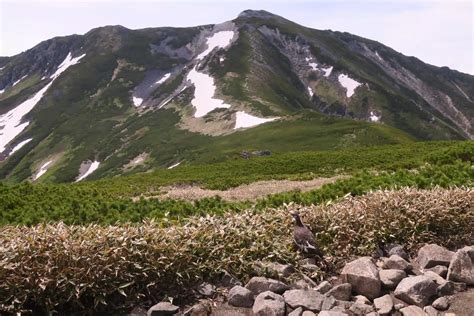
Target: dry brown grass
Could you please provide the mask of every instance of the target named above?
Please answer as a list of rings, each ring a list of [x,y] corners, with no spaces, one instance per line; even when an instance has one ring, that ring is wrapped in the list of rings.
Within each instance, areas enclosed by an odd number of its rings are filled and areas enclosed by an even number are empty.
[[[292,223],[288,211],[299,210],[305,222],[310,225],[325,252],[334,258],[331,262],[338,267],[345,260],[356,255],[369,254],[380,242],[399,241],[412,251],[425,242],[434,242],[451,247],[473,242],[474,212],[473,207],[474,189],[436,189],[427,191],[412,189],[374,192],[361,197],[348,197],[339,202],[322,206],[300,207],[296,205],[260,212],[250,210],[237,214],[191,218],[185,226],[160,227],[151,221],[142,225],[98,226],[68,226],[61,224],[21,227],[5,226],[0,228],[0,309],[16,310],[30,306],[40,306],[47,309],[78,310],[92,306],[99,311],[108,303],[108,311],[132,305],[146,298],[156,298],[170,290],[182,288],[195,281],[214,278],[223,268],[245,280],[253,273],[253,262],[258,260],[288,262],[297,265],[298,257],[292,247]]]

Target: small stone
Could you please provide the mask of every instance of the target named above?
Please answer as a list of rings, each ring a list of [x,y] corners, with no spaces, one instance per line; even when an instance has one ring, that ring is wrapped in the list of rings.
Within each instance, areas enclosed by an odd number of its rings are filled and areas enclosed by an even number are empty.
[[[445,266],[441,265],[437,265],[431,268],[425,269],[425,271],[431,271],[439,275],[440,277],[445,278],[446,278],[448,270],[449,269]]]
[[[369,299],[368,300],[365,296],[361,295],[357,295],[353,298],[354,302],[359,303],[370,305],[372,304]]]
[[[443,284],[437,287],[437,295],[441,297],[444,296],[452,295],[455,293],[455,289],[454,282],[448,281]]]
[[[364,295],[370,299],[373,299],[380,296],[381,288],[381,283],[379,275],[377,268],[370,257],[362,257],[344,265],[341,275],[344,281],[351,284],[354,292],[358,294]]]
[[[351,297],[352,287],[353,286],[349,283],[344,283],[334,287],[325,294],[328,296],[333,296],[335,299],[345,301],[349,301]]]
[[[349,314],[339,311],[323,311],[319,313],[318,316],[346,316]]]
[[[266,291],[261,293],[256,297],[255,302],[252,309],[253,313],[258,316],[285,316],[285,304],[284,300],[282,296],[270,291]]]
[[[429,316],[439,316],[440,314],[434,307],[430,306],[425,306],[423,309],[424,312]]]
[[[412,305],[405,307],[400,310],[403,316],[426,316],[425,312],[419,307],[415,305]]]
[[[325,298],[322,305],[321,310],[329,310],[336,305],[336,300],[333,296],[329,296]]]
[[[384,261],[385,268],[389,269],[402,270],[411,270],[412,267],[410,263],[405,260],[401,257],[397,255],[393,255],[386,259]]]
[[[397,255],[406,260],[407,261],[409,261],[409,257],[407,253],[401,245],[393,244],[390,247],[387,252],[389,256],[396,255]]]
[[[179,307],[172,304],[168,302],[161,302],[151,307],[147,312],[147,316],[163,316],[176,314],[179,310]]]
[[[263,277],[253,277],[248,282],[245,287],[251,291],[256,295],[266,291],[270,291],[279,294],[281,294],[290,288],[287,285],[280,281]]]
[[[201,295],[205,297],[212,297],[216,293],[215,288],[216,287],[211,284],[207,283],[201,283],[197,288],[197,292]]]
[[[418,253],[418,257],[417,259],[419,264],[422,269],[426,269],[439,265],[449,266],[449,265],[454,254],[455,253],[445,248],[435,244],[426,245],[419,249]]]
[[[423,307],[428,304],[428,302],[432,297],[436,295],[437,286],[429,277],[423,276],[419,276],[409,277],[404,279],[400,282],[395,290],[394,295],[398,298],[410,304],[417,305]]]
[[[365,304],[359,303],[354,303],[349,309],[350,311],[356,315],[366,315],[369,313],[373,312],[374,310],[373,306]]]
[[[393,301],[390,295],[388,294],[378,298],[374,299],[374,303],[375,309],[378,313],[378,314],[382,316],[389,315],[393,308]]]
[[[304,279],[299,279],[301,280],[298,280],[292,284],[292,288],[299,289],[309,289],[314,287],[315,283],[313,282],[311,282],[311,283]]]
[[[454,255],[448,269],[448,274],[447,276],[448,280],[465,283],[468,285],[474,285],[474,246],[470,246],[458,250]]]
[[[317,312],[321,311],[322,305],[326,297],[320,293],[314,290],[301,290],[295,289],[297,290],[287,290],[283,295],[285,301],[291,308],[295,308],[302,307],[306,310],[309,310]]]
[[[296,271],[295,270],[292,264],[284,264],[273,262],[259,262],[257,263],[256,264],[256,270],[260,272],[262,273],[260,274],[265,274],[265,272],[269,272],[271,274],[287,277]]]
[[[399,282],[406,277],[406,273],[402,270],[389,269],[385,270],[381,270],[379,273],[380,279],[382,283],[383,286],[388,289],[395,289]]]
[[[310,311],[304,311],[302,315],[303,316],[316,316],[316,314],[314,312]]]
[[[322,294],[324,294],[329,291],[332,287],[331,283],[330,283],[327,281],[323,281],[314,289]]]
[[[290,313],[289,312],[288,316],[301,316],[303,312],[303,308],[301,307],[298,308],[294,310]]]
[[[445,297],[441,297],[437,299],[432,303],[432,305],[435,309],[443,311],[449,308],[449,302],[447,298]]]
[[[253,292],[252,292],[246,288],[241,286],[234,286],[229,292],[229,304],[236,307],[246,307],[248,308],[253,306],[254,300],[254,296]]]

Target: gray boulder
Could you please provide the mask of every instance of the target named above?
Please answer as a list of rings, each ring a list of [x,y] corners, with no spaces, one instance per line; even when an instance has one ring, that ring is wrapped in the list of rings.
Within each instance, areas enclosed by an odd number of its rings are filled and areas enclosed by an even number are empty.
[[[270,291],[279,294],[281,294],[290,288],[287,285],[280,281],[263,277],[253,277],[248,282],[245,287],[251,291],[256,295],[266,291]]]
[[[302,315],[303,316],[316,316],[316,314],[314,312],[310,311],[304,311]]]
[[[375,309],[380,316],[390,315],[391,312],[393,308],[393,301],[390,295],[388,294],[378,298],[374,299],[374,303]]]
[[[441,285],[447,282],[446,280],[437,274],[431,271],[426,271],[422,274],[425,276],[429,278],[438,285]]]
[[[353,314],[358,315],[366,315],[372,312],[374,312],[374,308],[373,306],[361,303],[354,303],[349,309]]]
[[[179,307],[174,305],[169,302],[161,302],[151,307],[147,312],[147,316],[163,316],[176,314],[179,310]]]
[[[388,270],[383,270],[379,271],[380,280],[381,280],[383,286],[388,289],[395,289],[399,282],[407,276],[405,272],[406,271],[401,270],[391,269],[386,269]]]
[[[214,285],[205,282],[201,284],[196,289],[199,294],[205,297],[212,297],[216,293]]]
[[[438,310],[443,311],[447,309],[448,309],[449,305],[449,300],[445,297],[441,297],[437,299],[432,303],[432,305],[433,307]]]
[[[429,300],[436,295],[437,285],[429,278],[425,276],[421,275],[422,276],[417,276],[405,278],[400,282],[395,290],[394,295],[398,298],[407,303],[423,307],[428,304]]]
[[[449,266],[449,265],[454,254],[455,253],[445,248],[435,244],[426,245],[419,249],[418,253],[418,257],[417,259],[419,264],[422,269],[426,269],[439,265]]]
[[[441,297],[444,296],[452,295],[454,294],[456,290],[455,287],[454,282],[450,281],[447,281],[443,284],[438,286],[437,291],[437,295]]]
[[[283,295],[285,302],[292,308],[296,308],[301,307],[305,309],[305,310],[309,310],[317,312],[321,311],[322,305],[326,297],[320,293],[314,290],[302,290],[297,289],[291,290],[286,291]]]
[[[192,306],[189,310],[184,312],[184,316],[207,316],[211,314],[212,309],[209,301],[204,300]]]
[[[349,301],[351,297],[352,287],[353,286],[349,283],[344,283],[334,287],[325,294],[328,296],[333,296],[335,299],[345,301]]]
[[[321,309],[323,311],[332,309],[336,304],[337,303],[336,299],[332,296],[329,296],[324,299]]]
[[[361,295],[357,295],[353,298],[354,302],[370,305],[372,304],[365,296]]]
[[[448,280],[465,283],[468,285],[474,285],[474,246],[461,248],[455,253],[449,266],[447,276]]]
[[[256,297],[255,302],[252,309],[253,313],[258,316],[284,316],[286,309],[284,300],[282,296],[270,291],[266,291],[261,293]]]
[[[401,257],[397,255],[393,255],[388,258],[384,258],[384,265],[386,269],[406,270],[411,270],[412,268],[411,264]]]
[[[254,294],[248,289],[244,287],[240,286],[235,286],[229,291],[228,300],[230,305],[237,307],[246,307],[248,308],[253,306],[254,300]]]
[[[351,284],[352,288],[355,293],[363,295],[369,298],[369,299],[373,299],[380,296],[381,288],[381,283],[378,270],[376,266],[373,262],[370,257],[362,257],[346,264],[342,270],[341,275],[344,281]]]
[[[405,307],[400,310],[403,316],[426,316],[426,313],[419,307],[415,305],[412,305]]]
[[[401,245],[395,244],[393,244],[388,247],[386,247],[386,250],[388,254],[388,256],[397,255],[406,260],[407,261],[409,261],[409,257],[407,253]]]
[[[327,281],[322,281],[315,289],[315,290],[323,294],[324,294],[329,291],[332,287],[331,283],[330,283]]]
[[[435,273],[444,278],[447,276],[448,268],[445,266],[439,265],[437,265],[431,268],[425,269],[425,273],[427,271],[431,271]]]

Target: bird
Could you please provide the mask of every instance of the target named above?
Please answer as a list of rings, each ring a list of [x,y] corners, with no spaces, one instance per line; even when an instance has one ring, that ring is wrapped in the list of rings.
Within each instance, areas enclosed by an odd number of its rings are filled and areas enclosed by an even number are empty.
[[[314,255],[322,257],[322,252],[317,245],[314,238],[313,234],[310,229],[305,226],[302,221],[298,212],[292,212],[291,214],[295,221],[294,231],[293,234],[295,245],[299,248],[302,253],[309,255]]]

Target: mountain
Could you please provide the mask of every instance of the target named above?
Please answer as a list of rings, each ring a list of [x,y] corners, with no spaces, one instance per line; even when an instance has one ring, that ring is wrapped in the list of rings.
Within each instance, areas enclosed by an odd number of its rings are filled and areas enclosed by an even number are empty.
[[[181,163],[198,163],[237,159],[242,151],[268,150],[274,152],[333,149],[428,140],[473,139],[474,97],[474,77],[448,68],[429,65],[413,57],[407,57],[380,43],[347,33],[310,29],[268,12],[247,10],[233,20],[221,24],[182,28],[161,27],[131,30],[121,26],[107,26],[94,29],[85,34],[52,38],[16,56],[0,58],[0,179],[15,181],[69,182],[175,167]]]

